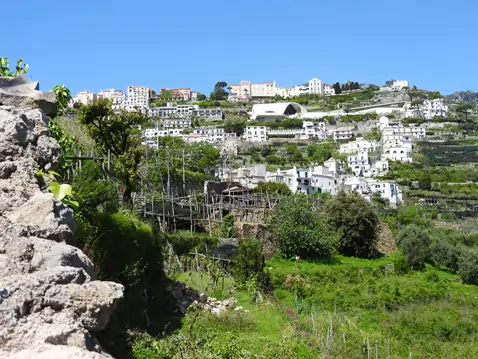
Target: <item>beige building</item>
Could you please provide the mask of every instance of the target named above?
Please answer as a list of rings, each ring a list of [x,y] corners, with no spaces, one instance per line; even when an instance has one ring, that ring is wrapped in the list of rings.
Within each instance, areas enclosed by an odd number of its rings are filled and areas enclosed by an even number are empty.
[[[252,99],[271,98],[276,95],[276,88],[275,81],[271,82],[257,83],[253,83],[250,81],[243,80],[238,84],[234,84],[230,86],[230,100],[243,100]]]
[[[97,95],[94,93],[90,91],[86,90],[82,91],[79,91],[76,96],[73,97],[71,101],[71,106],[75,103],[80,103],[78,104],[86,105],[91,104],[97,100]]]

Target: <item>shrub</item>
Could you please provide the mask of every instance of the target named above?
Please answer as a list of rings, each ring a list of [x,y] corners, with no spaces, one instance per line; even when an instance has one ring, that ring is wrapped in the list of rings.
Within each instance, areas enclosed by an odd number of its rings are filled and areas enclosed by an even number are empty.
[[[265,273],[264,268],[265,264],[262,252],[262,244],[259,240],[249,239],[242,239],[239,244],[238,255],[234,267],[234,278],[236,283],[241,286],[245,285],[249,280],[256,280],[260,290],[267,292],[270,292],[270,277]]]
[[[282,199],[273,213],[270,220],[273,236],[281,255],[286,258],[292,258],[296,256],[303,258],[330,258],[335,254],[339,240],[339,236],[337,232],[320,220],[319,216],[313,210],[311,201],[307,201],[305,195],[294,195]]]
[[[288,188],[286,184],[277,182],[264,182],[260,181],[255,191],[264,193],[266,192],[272,195],[290,195],[291,193],[290,189]]]
[[[429,257],[431,240],[426,231],[414,225],[409,225],[400,232],[397,238],[397,243],[401,248],[404,256],[409,266],[414,269],[423,269],[426,258]]]
[[[325,220],[332,228],[336,228],[341,235],[339,251],[344,255],[362,257],[372,257],[375,253],[375,248],[377,237],[376,233],[379,221],[377,216],[374,211],[371,204],[360,195],[355,192],[348,194],[342,191],[334,198],[325,203],[322,213]]]
[[[458,270],[458,261],[461,254],[461,247],[451,243],[446,239],[441,239],[431,245],[430,250],[430,260],[432,264],[438,267],[447,267],[450,271],[455,272]]]
[[[464,250],[461,254],[458,261],[458,273],[463,281],[468,284],[478,285],[478,249],[472,248],[474,249],[470,249]]]
[[[229,214],[225,216],[224,215],[223,220],[221,226],[221,236],[225,238],[231,238],[235,237],[236,233],[234,225],[235,223],[235,216],[231,214]]]

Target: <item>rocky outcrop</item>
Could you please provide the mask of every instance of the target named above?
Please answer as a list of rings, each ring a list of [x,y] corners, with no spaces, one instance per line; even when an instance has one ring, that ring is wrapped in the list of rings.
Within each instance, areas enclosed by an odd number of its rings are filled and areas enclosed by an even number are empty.
[[[37,108],[24,109],[8,106],[0,106],[0,359],[55,358],[67,359],[74,358],[102,359],[110,357],[99,345],[94,335],[105,328],[116,305],[123,295],[123,286],[117,283],[96,281],[93,264],[74,244],[74,234],[76,227],[72,210],[41,189],[35,173],[39,168],[45,170],[56,168],[59,155],[59,146],[49,135],[46,118],[40,108],[51,102],[48,95],[41,93],[29,99],[25,93],[22,101],[6,102]],[[0,84],[0,103],[5,103],[5,97]]]
[[[38,82],[32,82],[23,76],[13,78],[0,78],[0,105],[13,106],[19,108],[39,108],[42,112],[48,116],[56,114],[57,110],[56,102],[56,95],[52,92],[45,92],[39,91],[39,86]]]

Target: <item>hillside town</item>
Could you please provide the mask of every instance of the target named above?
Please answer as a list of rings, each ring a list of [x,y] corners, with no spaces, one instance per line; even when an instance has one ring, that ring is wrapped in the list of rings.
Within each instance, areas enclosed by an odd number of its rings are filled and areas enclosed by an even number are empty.
[[[396,206],[402,202],[401,190],[395,181],[383,179],[393,162],[409,163],[413,161],[414,141],[427,138],[426,126],[404,124],[402,120],[409,118],[421,118],[425,121],[447,116],[449,110],[443,98],[426,99],[418,102],[405,99],[410,87],[407,80],[393,80],[381,87],[375,86],[374,91],[385,96],[393,95],[401,100],[347,109],[342,108],[326,111],[308,109],[296,100],[312,95],[328,97],[344,94],[355,94],[368,90],[370,86],[353,83],[329,85],[315,77],[305,84],[288,87],[278,87],[275,82],[256,83],[245,81],[228,86],[226,101],[234,106],[243,105],[239,108],[242,117],[248,121],[241,132],[227,132],[224,123],[230,113],[227,108],[220,108],[221,102],[215,101],[212,107],[204,107],[200,100],[207,100],[206,96],[187,88],[168,89],[163,87],[157,94],[153,89],[142,86],[129,86],[127,92],[111,89],[98,92],[81,91],[71,99],[70,107],[92,104],[99,99],[109,99],[115,111],[143,112],[152,119],[153,127],[142,129],[144,144],[153,149],[157,148],[158,139],[164,137],[175,137],[189,143],[207,142],[220,149],[223,156],[233,161],[216,169],[215,175],[219,180],[235,183],[238,188],[254,189],[260,182],[275,182],[285,184],[292,192],[336,194],[340,191],[357,192],[370,201],[375,196],[379,196],[392,206]],[[310,163],[307,167],[294,164],[269,170],[267,163],[233,162],[247,148],[268,146],[279,140],[287,142],[294,142],[304,147],[309,143],[334,142],[341,156],[332,157],[322,163]],[[348,116],[367,116],[368,122],[346,123],[340,119]],[[281,128],[280,123],[287,119],[295,119],[300,127]],[[377,139],[364,139],[370,131],[375,131]],[[279,122],[278,128],[266,126],[271,121]],[[226,82],[217,84],[215,89],[224,90]]]

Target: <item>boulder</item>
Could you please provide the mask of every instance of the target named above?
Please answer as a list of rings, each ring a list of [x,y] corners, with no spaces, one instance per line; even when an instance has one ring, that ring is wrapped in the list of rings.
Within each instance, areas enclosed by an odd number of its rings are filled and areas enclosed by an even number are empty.
[[[39,87],[38,82],[32,82],[23,76],[15,78],[2,78],[0,82],[0,105],[4,105],[22,108],[38,108],[47,116],[55,115],[57,112],[57,102],[55,93],[51,92],[43,92],[38,90]]]

